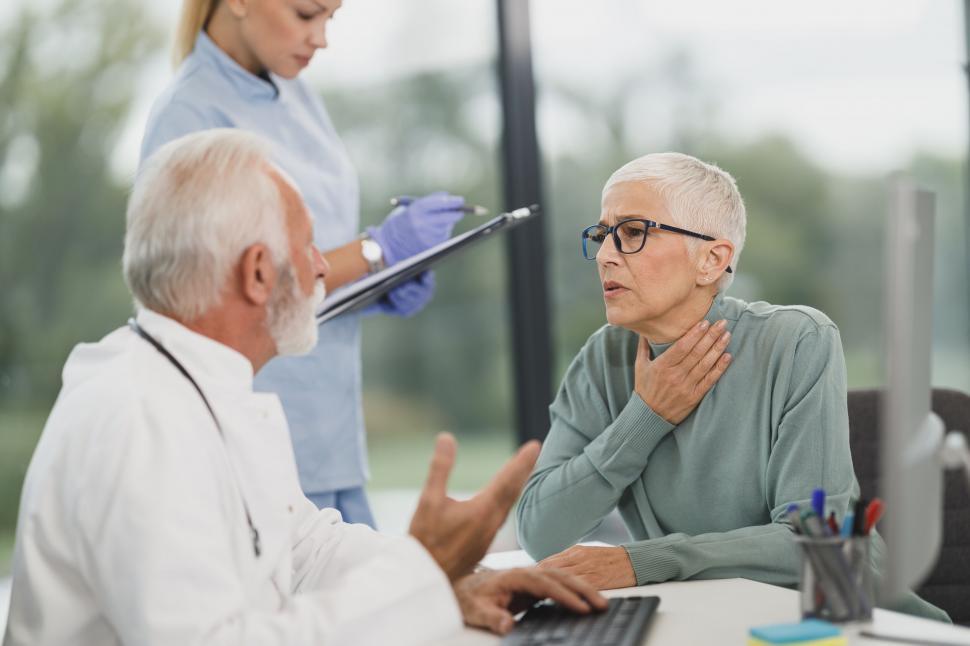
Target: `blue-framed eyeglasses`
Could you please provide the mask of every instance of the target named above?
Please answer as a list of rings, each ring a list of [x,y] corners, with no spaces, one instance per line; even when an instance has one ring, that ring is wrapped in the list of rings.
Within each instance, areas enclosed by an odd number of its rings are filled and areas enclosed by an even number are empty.
[[[622,254],[635,254],[643,249],[650,229],[658,229],[689,236],[708,241],[717,240],[711,236],[641,218],[630,218],[618,222],[612,226],[597,224],[585,228],[582,232],[582,249],[584,258],[594,260],[598,251],[608,236],[612,237],[616,249]],[[732,274],[732,269],[728,266],[725,271]]]

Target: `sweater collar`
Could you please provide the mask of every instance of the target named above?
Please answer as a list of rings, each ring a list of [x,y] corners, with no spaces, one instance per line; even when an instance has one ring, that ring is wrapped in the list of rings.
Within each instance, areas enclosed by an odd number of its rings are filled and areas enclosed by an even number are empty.
[[[712,325],[723,318],[722,311],[723,296],[721,292],[718,292],[715,297],[707,313],[704,318]],[[650,342],[651,353],[653,358],[657,358],[677,341],[672,341],[665,343],[656,343]]]
[[[215,66],[225,75],[244,98],[256,100],[274,100],[279,97],[279,88],[273,74],[267,71],[264,76],[254,74],[244,68],[223,50],[203,30],[198,33],[193,52],[203,63]]]

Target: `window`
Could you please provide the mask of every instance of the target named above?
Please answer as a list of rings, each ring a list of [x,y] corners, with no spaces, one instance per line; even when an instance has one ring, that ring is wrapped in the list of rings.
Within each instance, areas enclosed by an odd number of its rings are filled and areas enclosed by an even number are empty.
[[[963,163],[967,139],[962,8],[958,2],[852,2],[778,3],[770,0],[606,3],[593,9],[574,1],[533,0],[533,27],[539,101],[540,142],[544,154],[552,240],[554,314],[559,376],[589,334],[605,322],[595,267],[581,259],[579,231],[597,220],[601,188],[614,169],[639,155],[675,149],[716,163],[735,175],[748,208],[748,236],[736,281],[727,294],[750,300],[811,305],[824,311],[840,326],[851,387],[882,384],[882,245],[888,202],[887,174],[905,170],[938,196],[934,355],[934,384],[967,389],[970,385],[966,245]]]

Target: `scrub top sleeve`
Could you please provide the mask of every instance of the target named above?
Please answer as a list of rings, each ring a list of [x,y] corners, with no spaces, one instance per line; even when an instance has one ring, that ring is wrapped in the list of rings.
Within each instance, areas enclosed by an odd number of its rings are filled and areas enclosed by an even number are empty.
[[[142,163],[158,149],[169,142],[191,133],[222,126],[211,115],[207,115],[197,107],[181,102],[170,102],[160,108],[150,116],[142,143],[140,154],[140,163]]]

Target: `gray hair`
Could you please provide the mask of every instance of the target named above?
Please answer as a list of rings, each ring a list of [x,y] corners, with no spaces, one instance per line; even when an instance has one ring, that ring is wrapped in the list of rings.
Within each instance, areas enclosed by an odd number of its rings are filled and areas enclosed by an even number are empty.
[[[222,291],[231,269],[247,247],[257,243],[266,244],[275,265],[284,265],[289,261],[287,230],[281,193],[271,174],[277,168],[269,161],[270,145],[257,136],[237,129],[214,129],[188,135],[167,144],[154,153],[139,172],[128,205],[123,267],[125,280],[136,301],[147,308],[171,314],[185,321],[195,320],[221,301]]]
[[[604,196],[615,184],[625,182],[646,182],[663,197],[676,226],[732,242],[734,246],[734,253],[729,265],[735,273],[746,236],[746,210],[735,180],[730,174],[714,165],[680,153],[666,152],[645,155],[629,162],[614,172],[602,190]],[[721,292],[729,287],[735,274],[725,272],[719,280],[718,288]],[[689,251],[694,252],[702,241],[685,236]]]

